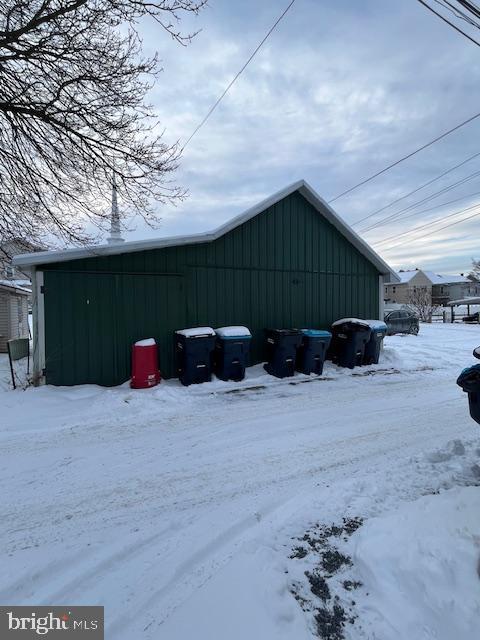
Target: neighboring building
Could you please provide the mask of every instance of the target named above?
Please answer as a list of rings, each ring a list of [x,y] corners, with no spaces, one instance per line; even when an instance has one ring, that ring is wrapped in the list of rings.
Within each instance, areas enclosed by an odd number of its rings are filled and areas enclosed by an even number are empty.
[[[109,386],[122,383],[131,377],[131,345],[138,339],[153,337],[159,346],[161,371],[166,378],[176,375],[173,340],[174,331],[186,327],[204,326],[247,325],[253,332],[251,362],[256,363],[265,360],[265,327],[302,327],[329,328],[334,320],[345,317],[383,318],[383,283],[399,280],[394,272],[304,181],[299,181],[260,203],[213,232],[183,237],[165,238],[19,256],[13,262],[22,269],[31,268],[34,297],[34,376],[45,374],[47,383],[62,385],[93,383]]]
[[[411,270],[399,271],[397,274],[400,279],[400,283],[391,283],[384,286],[384,299],[386,304],[408,304],[412,296],[417,289],[423,289],[428,291],[431,295],[433,304],[441,306],[445,306],[451,300],[461,299],[471,296],[480,296],[480,283],[475,282],[462,274],[458,275],[443,275],[432,272],[417,269]]]
[[[28,290],[18,286],[7,280],[0,280],[0,353],[5,353],[7,350],[7,341],[10,339],[29,336],[28,317],[28,298],[31,292]]]
[[[31,289],[31,284],[29,274],[13,265],[13,257],[17,255],[28,253],[41,251],[45,249],[26,240],[20,239],[15,239],[0,243],[0,280],[6,280],[21,288]]]
[[[440,275],[432,273],[431,277],[433,285],[432,288],[432,303],[441,306],[445,306],[452,300],[456,300],[471,297],[476,297],[480,296],[480,283],[473,281],[462,274],[457,276],[453,275]]]
[[[398,283],[390,283],[385,285],[384,290],[384,297],[385,303],[390,303],[403,305],[409,303],[412,295],[417,288],[424,289],[432,293],[432,283],[429,277],[422,270],[417,269],[413,270],[396,272],[400,282]]]

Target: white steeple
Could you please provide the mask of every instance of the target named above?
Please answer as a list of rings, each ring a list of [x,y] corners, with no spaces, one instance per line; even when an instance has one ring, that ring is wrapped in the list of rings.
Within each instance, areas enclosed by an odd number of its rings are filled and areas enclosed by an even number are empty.
[[[121,236],[120,225],[120,218],[118,209],[117,190],[115,172],[113,172],[112,189],[112,197],[111,220],[111,226],[110,235],[107,239],[108,244],[112,244],[124,242],[124,240]]]

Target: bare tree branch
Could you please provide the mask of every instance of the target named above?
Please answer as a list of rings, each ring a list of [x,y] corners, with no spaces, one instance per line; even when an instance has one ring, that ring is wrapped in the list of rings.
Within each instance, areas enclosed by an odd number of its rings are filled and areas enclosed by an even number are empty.
[[[184,197],[185,192],[170,181],[178,163],[180,150],[176,144],[167,144],[155,131],[158,124],[145,97],[159,73],[157,58],[142,58],[141,42],[136,26],[141,18],[148,17],[154,20],[177,42],[185,46],[195,34],[183,34],[178,26],[183,14],[196,14],[207,4],[204,0],[0,0],[0,238],[26,237],[40,241],[51,235],[66,241],[85,242],[92,239],[84,230],[88,221],[101,228],[109,215],[104,196],[110,193],[111,176],[115,169],[120,197],[133,213],[139,213],[149,224],[155,225],[156,217],[150,205],[153,200],[161,203],[174,202]]]
[[[432,292],[426,287],[416,287],[409,292],[408,307],[418,316],[421,321],[431,323],[434,311],[440,307],[432,303]]]

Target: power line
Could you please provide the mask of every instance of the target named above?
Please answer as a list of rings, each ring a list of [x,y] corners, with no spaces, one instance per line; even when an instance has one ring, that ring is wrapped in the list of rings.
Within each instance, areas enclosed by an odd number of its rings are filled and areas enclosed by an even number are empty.
[[[196,134],[206,122],[223,99],[234,84],[249,64],[278,25],[288,12],[295,2],[297,0],[292,0],[283,12],[278,18],[252,53],[248,59],[227,86],[223,92],[206,114],[202,121],[198,124],[181,149],[182,152]]]
[[[435,210],[439,210],[443,207],[477,195],[480,195],[480,191],[477,191],[466,195],[459,198],[455,198],[455,199],[440,203],[431,207],[417,211],[401,217],[402,221],[403,221],[414,216],[418,216],[425,213]]]
[[[458,27],[430,6],[423,0],[418,0],[423,6],[436,15],[442,20],[473,43],[478,46],[480,46],[480,43],[472,37]]]
[[[327,202],[331,203],[335,201],[367,183],[408,159],[439,141],[474,120],[480,116],[480,112],[438,136],[436,138],[413,151],[379,171],[336,196]]]
[[[466,217],[461,220],[454,222],[439,228],[430,233],[425,234],[413,239],[408,239],[400,243],[388,247],[388,249],[392,249],[410,242],[410,243],[415,242],[426,237],[428,237],[442,230],[456,225],[471,219],[480,215],[480,211],[476,213]]]
[[[445,9],[445,8],[457,18],[467,22],[470,26],[478,27],[477,23],[473,19],[456,7],[448,0],[435,0],[435,2]],[[458,3],[462,6],[462,2]]]
[[[416,227],[412,229],[398,234],[394,234],[377,242],[376,244],[383,244],[394,238],[402,237],[418,231],[425,228],[439,223],[445,220],[465,212],[479,207],[479,203],[474,204],[474,205],[461,209],[457,211],[430,221],[423,225]]]
[[[361,219],[353,223],[351,226],[355,226],[374,216],[379,213],[403,200],[443,177],[449,173],[466,164],[480,155],[480,151],[460,163],[452,167],[430,180],[424,183],[418,187],[411,191],[397,198],[386,205],[378,209]]]
[[[480,176],[480,171],[477,171],[455,182],[451,183],[445,187],[427,196],[421,200],[411,204],[365,228],[360,230],[362,232],[366,232],[383,225],[391,221],[401,218],[403,213],[408,212],[417,207],[438,197],[444,193],[448,192],[465,183],[479,176]]]

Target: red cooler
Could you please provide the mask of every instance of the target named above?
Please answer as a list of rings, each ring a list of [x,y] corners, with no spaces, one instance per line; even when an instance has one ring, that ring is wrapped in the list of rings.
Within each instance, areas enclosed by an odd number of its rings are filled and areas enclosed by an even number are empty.
[[[157,385],[161,379],[161,375],[158,364],[158,352],[156,342],[152,337],[148,339],[142,340],[135,343],[132,347],[132,376],[130,386],[136,389],[149,388]]]

